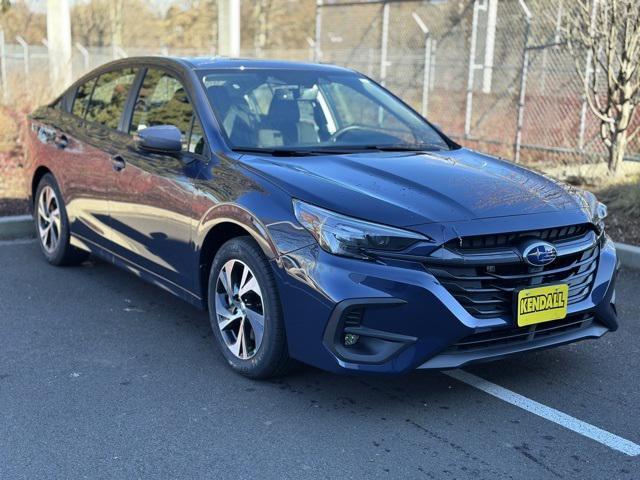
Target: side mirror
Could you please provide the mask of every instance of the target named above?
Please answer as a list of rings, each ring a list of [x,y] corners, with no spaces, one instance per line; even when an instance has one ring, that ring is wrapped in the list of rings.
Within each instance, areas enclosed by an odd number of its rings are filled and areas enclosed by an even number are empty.
[[[140,149],[153,152],[166,153],[179,153],[182,149],[181,133],[179,129],[172,125],[158,125],[146,128],[137,132],[136,144]]]

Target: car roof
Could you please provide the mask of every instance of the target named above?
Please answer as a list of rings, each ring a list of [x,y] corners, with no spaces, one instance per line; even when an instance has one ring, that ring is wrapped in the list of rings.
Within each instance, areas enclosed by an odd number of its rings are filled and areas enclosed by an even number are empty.
[[[251,69],[281,69],[318,71],[330,73],[344,72],[357,73],[351,69],[330,64],[264,59],[236,58],[218,56],[202,57],[186,57],[158,56],[138,56],[121,58],[106,63],[86,73],[75,81],[67,90],[64,95],[92,77],[117,68],[134,68],[138,66],[162,66],[194,71],[220,69],[238,70]]]
[[[151,66],[155,65],[195,71],[200,70],[225,69],[233,70],[256,69],[283,69],[317,71],[332,73],[342,72],[355,73],[352,69],[329,64],[291,61],[264,59],[236,58],[216,56],[206,57],[178,57],[156,55],[158,56],[142,56],[126,57],[108,62],[86,73],[74,82],[70,88],[71,89],[76,87],[90,78],[115,68],[134,68],[141,65]]]
[[[317,63],[267,59],[237,58],[214,56],[210,57],[170,57],[188,68],[199,70],[204,69],[284,69],[307,70],[335,72],[353,72],[350,69],[334,65]]]

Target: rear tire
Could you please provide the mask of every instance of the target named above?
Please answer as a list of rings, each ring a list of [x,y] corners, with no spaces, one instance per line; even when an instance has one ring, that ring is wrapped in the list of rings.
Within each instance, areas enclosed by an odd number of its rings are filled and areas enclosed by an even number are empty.
[[[70,229],[66,209],[57,183],[52,174],[47,173],[41,179],[36,190],[33,212],[36,232],[41,250],[47,261],[54,266],[76,265],[81,263],[88,257],[88,253],[73,247],[70,242]]]
[[[273,273],[268,260],[255,241],[249,237],[239,237],[230,240],[224,244],[216,254],[210,271],[208,289],[208,301],[210,321],[214,335],[217,340],[221,351],[228,364],[237,372],[249,378],[264,379],[285,374],[291,369],[293,363],[288,354],[286,335],[281,305]]]

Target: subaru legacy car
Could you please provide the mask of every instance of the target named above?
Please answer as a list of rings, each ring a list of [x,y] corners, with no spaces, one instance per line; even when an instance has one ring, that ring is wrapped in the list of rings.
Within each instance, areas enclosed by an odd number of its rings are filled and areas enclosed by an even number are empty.
[[[121,267],[208,312],[217,346],[232,369],[253,379],[281,375],[298,361],[334,372],[401,373],[419,369],[447,369],[597,337],[618,328],[615,303],[616,251],[603,226],[607,208],[590,194],[503,160],[461,147],[388,90],[353,70],[328,65],[221,58],[150,58],[123,59],[103,66],[78,80],[59,99],[31,114],[28,142],[34,219],[43,255],[53,265],[81,264],[89,253]]]

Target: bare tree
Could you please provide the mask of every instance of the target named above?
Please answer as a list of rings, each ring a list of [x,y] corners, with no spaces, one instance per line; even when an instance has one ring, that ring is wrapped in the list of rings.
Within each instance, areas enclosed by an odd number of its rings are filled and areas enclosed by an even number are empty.
[[[575,0],[567,13],[565,21],[565,34],[570,50],[576,61],[576,66],[584,85],[584,91],[590,109],[600,122],[600,135],[609,152],[608,168],[611,175],[616,175],[619,171],[627,146],[640,131],[640,126],[632,130],[635,108],[640,100],[640,0]]]
[[[84,45],[93,45],[101,47],[107,44],[111,35],[110,26],[110,6],[105,0],[94,0],[88,3],[80,2],[76,2],[72,8],[72,23],[73,37],[78,41]]]
[[[23,37],[28,43],[39,43],[42,39],[46,37],[46,15],[41,12],[35,12],[23,1],[11,3],[0,3],[0,28],[4,31],[6,39],[12,39],[19,35]]]

